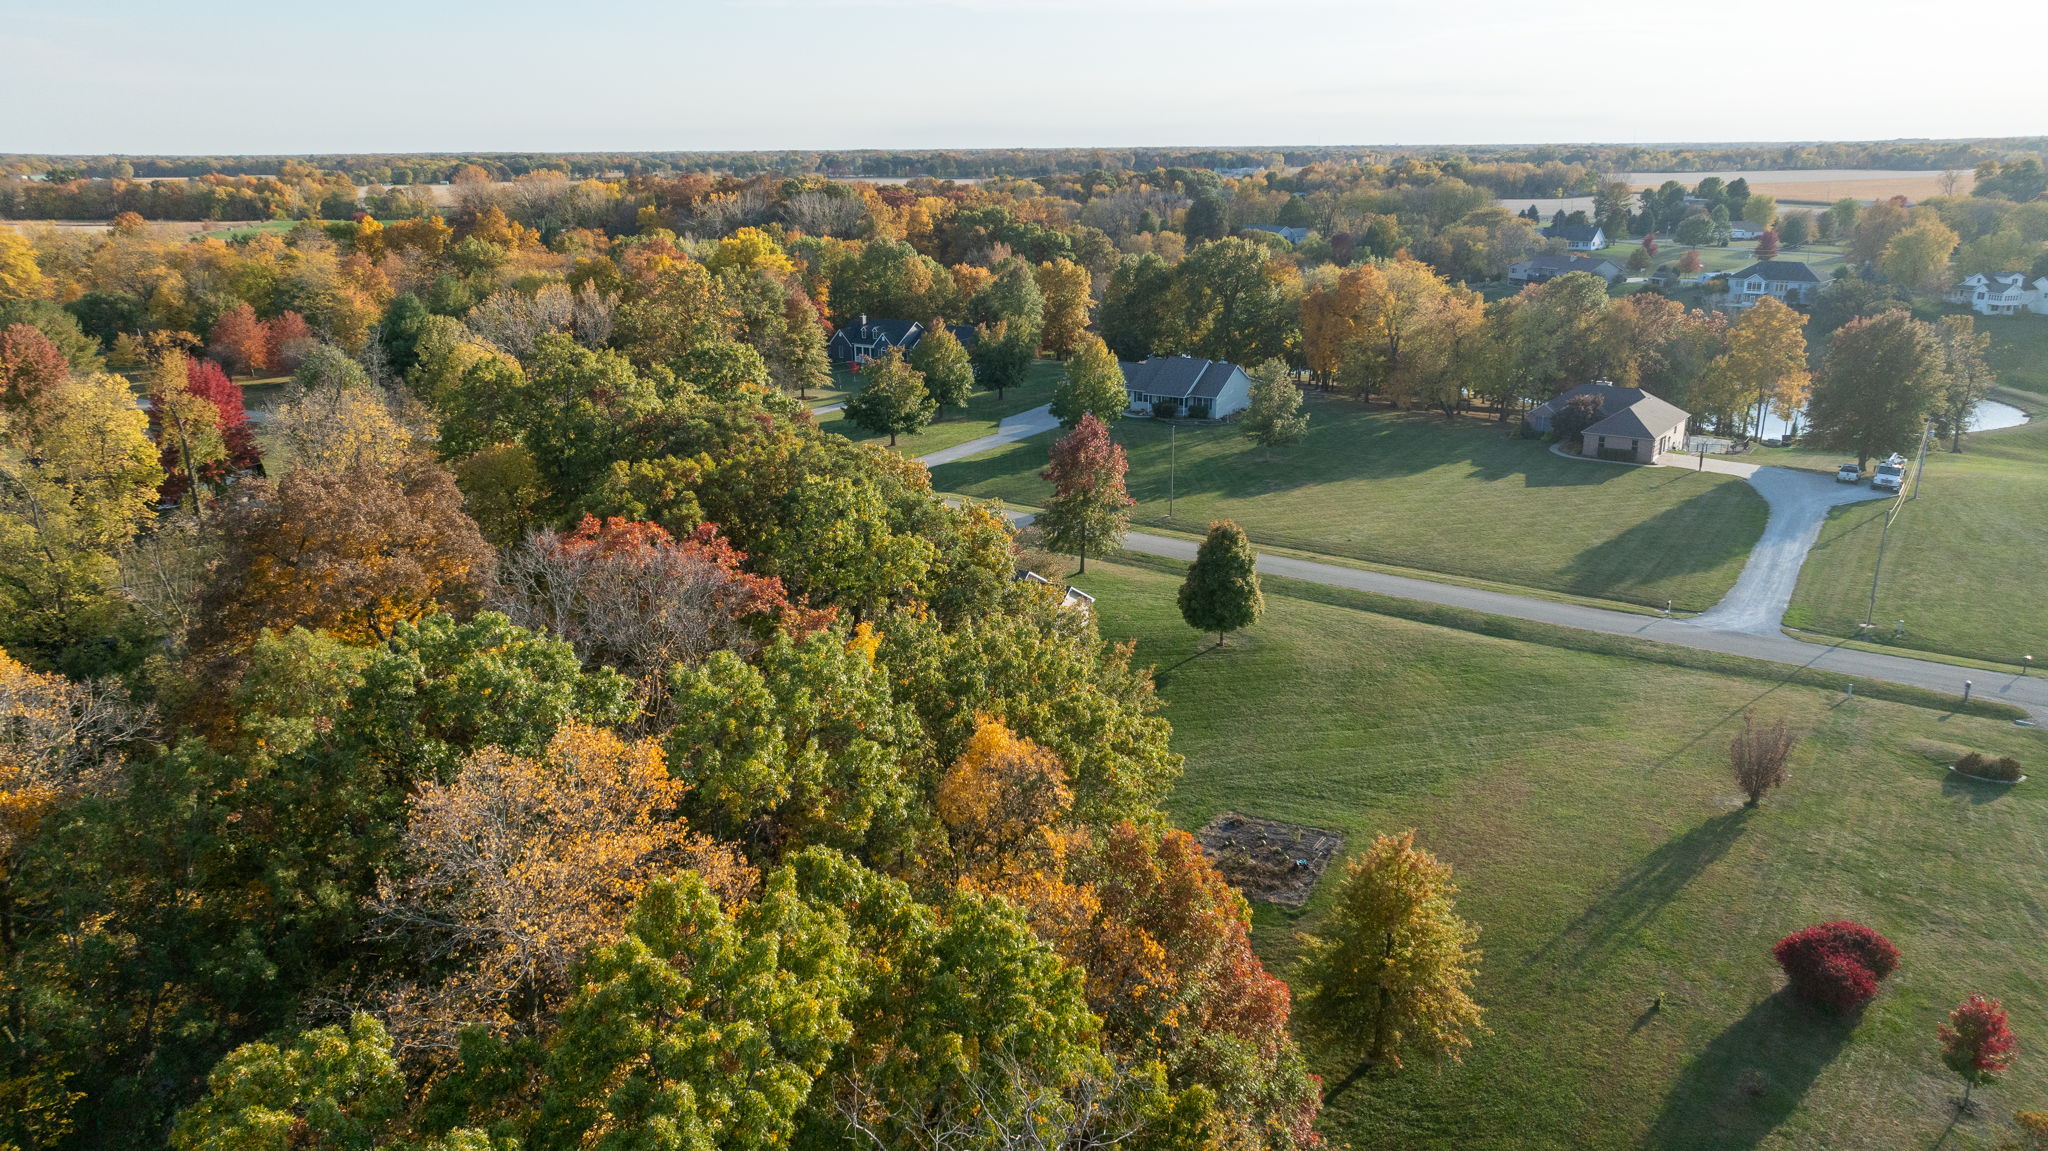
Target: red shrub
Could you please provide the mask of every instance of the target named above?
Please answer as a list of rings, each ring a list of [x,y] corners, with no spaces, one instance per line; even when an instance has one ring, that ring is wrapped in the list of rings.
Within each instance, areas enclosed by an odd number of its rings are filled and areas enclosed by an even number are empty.
[[[1836,922],[1810,927],[1781,939],[1772,950],[1794,990],[1813,1003],[1844,1011],[1861,1007],[1876,995],[1879,982],[1897,969],[1899,958],[1896,948],[1879,933],[1854,922]]]

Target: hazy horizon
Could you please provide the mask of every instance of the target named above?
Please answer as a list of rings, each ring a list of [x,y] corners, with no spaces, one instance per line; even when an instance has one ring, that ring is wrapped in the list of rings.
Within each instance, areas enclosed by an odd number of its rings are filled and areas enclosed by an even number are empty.
[[[1415,0],[1352,7],[1333,0],[1270,0],[1255,7],[1204,0],[705,0],[679,4],[608,0],[576,10],[516,0],[476,13],[369,0],[338,20],[249,0],[214,0],[197,11],[114,0],[88,16],[46,0],[27,0],[0,27],[0,46],[13,66],[0,76],[0,99],[20,112],[0,126],[0,152],[161,155],[1106,147],[1281,147],[1285,144],[1216,145],[1213,140],[1358,141],[1365,147],[1665,142],[1781,142],[2008,137],[2048,130],[2023,99],[2027,55],[2048,14],[2014,9],[1991,38],[1971,21],[1931,21],[1901,0],[1882,0],[1847,13],[1790,8],[1740,19],[1590,0],[1545,6],[1487,0],[1455,13]]]

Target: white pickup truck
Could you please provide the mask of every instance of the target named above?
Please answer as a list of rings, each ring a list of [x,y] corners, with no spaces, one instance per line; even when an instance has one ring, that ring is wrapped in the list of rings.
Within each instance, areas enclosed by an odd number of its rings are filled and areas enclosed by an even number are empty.
[[[1886,459],[1878,463],[1872,483],[1874,489],[1896,492],[1901,490],[1908,462],[1904,455],[1894,453]]]
[[[1841,464],[1838,469],[1836,478],[1838,482],[1857,484],[1861,482],[1862,476],[1862,470],[1860,464],[1853,462]]]

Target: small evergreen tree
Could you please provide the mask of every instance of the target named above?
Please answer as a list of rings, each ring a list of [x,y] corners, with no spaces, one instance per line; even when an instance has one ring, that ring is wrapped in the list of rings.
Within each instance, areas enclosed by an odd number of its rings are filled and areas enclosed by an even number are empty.
[[[896,446],[898,434],[914,434],[929,425],[938,406],[926,389],[923,377],[904,358],[900,349],[892,349],[886,355],[869,362],[861,373],[864,381],[862,389],[846,402],[845,419],[872,434],[888,434],[890,447]]]
[[[1127,493],[1123,479],[1128,465],[1123,449],[1111,441],[1106,426],[1091,414],[1082,416],[1074,430],[1053,444],[1048,470],[1041,474],[1055,489],[1035,521],[1047,549],[1077,554],[1082,573],[1090,550],[1100,553],[1117,546],[1128,527],[1129,510],[1135,503]]]
[[[1277,359],[1270,359],[1251,371],[1250,402],[1242,421],[1245,434],[1259,444],[1269,459],[1271,447],[1296,443],[1304,435],[1310,418],[1308,414],[1299,412],[1302,399],[1300,388],[1293,381],[1285,364]]]
[[[1481,1027],[1481,1009],[1468,994],[1482,953],[1474,947],[1479,930],[1456,914],[1450,868],[1414,845],[1414,831],[1379,837],[1367,851],[1347,863],[1337,900],[1318,936],[1305,937],[1296,1019],[1330,1046],[1360,1052],[1366,1065],[1400,1067],[1403,1054],[1455,1059],[1470,1043],[1469,1032]]]
[[[1231,520],[1214,521],[1179,591],[1178,602],[1184,620],[1196,630],[1216,632],[1220,648],[1228,632],[1244,629],[1257,621],[1263,611],[1263,600],[1256,569],[1256,554],[1242,529]]]
[[[926,391],[941,412],[947,408],[964,408],[973,392],[975,380],[974,372],[968,353],[960,341],[942,322],[934,320],[909,357],[909,363],[923,378]]]
[[[1118,420],[1130,403],[1123,374],[1116,357],[1099,337],[1089,337],[1066,364],[1063,377],[1055,387],[1051,413],[1061,421],[1063,427],[1073,429],[1085,415],[1092,415],[1106,425]]]

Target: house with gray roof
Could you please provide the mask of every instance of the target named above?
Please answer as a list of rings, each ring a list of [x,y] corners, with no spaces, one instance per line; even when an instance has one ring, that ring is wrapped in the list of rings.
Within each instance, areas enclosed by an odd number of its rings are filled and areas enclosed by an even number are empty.
[[[1537,431],[1552,431],[1552,419],[1580,396],[1594,396],[1600,401],[1600,418],[1580,432],[1579,454],[1591,457],[1651,464],[1658,455],[1685,451],[1690,414],[1641,389],[1614,385],[1602,380],[1568,390],[1525,413],[1525,421]]]
[[[1279,236],[1292,245],[1298,245],[1306,240],[1310,232],[1310,228],[1273,225],[1245,225],[1243,231],[1257,231]]]
[[[1827,281],[1806,263],[1792,260],[1764,260],[1731,275],[1728,281],[1729,307],[1735,309],[1748,308],[1767,296],[1789,305],[1811,305]]]
[[[1539,253],[1508,265],[1508,280],[1518,284],[1534,284],[1541,283],[1573,271],[1582,271],[1595,275],[1610,284],[1623,275],[1623,268],[1610,260],[1563,253]]]
[[[1133,414],[1150,414],[1163,407],[1170,407],[1177,414],[1204,419],[1224,419],[1249,406],[1250,379],[1241,368],[1230,362],[1184,356],[1153,356],[1140,363],[1120,362]]]

